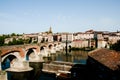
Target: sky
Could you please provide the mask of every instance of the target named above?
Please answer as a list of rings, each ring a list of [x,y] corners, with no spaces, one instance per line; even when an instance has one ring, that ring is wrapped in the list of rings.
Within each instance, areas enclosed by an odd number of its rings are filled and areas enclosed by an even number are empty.
[[[17,33],[21,34],[24,33],[31,33],[44,32],[49,30],[50,26],[52,27],[53,33],[60,32],[83,32],[92,29],[98,31],[109,31],[113,32],[118,30],[119,32],[120,30],[120,0],[0,0],[0,34],[4,34]]]

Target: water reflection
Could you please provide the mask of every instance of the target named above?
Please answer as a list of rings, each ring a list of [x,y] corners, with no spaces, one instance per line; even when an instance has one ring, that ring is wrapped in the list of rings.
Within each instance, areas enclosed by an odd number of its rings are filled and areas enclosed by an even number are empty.
[[[87,54],[89,52],[85,51],[72,51],[68,53],[67,52],[67,56],[65,51],[64,51],[62,52],[56,52],[58,53],[53,55],[51,54],[50,58],[51,56],[51,61],[63,61],[77,63],[86,64]]]

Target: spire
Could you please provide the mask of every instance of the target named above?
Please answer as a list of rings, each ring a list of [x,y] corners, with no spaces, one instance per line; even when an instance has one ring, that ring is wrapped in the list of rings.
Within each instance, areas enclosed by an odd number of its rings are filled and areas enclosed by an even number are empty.
[[[50,25],[49,32],[50,33],[52,33],[52,29]]]

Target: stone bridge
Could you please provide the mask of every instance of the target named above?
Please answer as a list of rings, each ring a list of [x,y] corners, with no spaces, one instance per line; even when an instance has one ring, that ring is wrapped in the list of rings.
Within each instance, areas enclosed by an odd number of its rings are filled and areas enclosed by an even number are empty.
[[[59,42],[49,42],[51,43],[46,43],[34,44],[30,44],[18,45],[8,46],[4,46],[0,47],[1,52],[2,62],[6,61],[6,59],[9,59],[11,63],[13,60],[14,59],[18,59],[16,60],[21,61],[30,60],[28,61],[42,60],[42,59],[44,56],[48,56],[48,54],[52,53],[56,53],[56,51],[60,51],[58,50],[63,49],[63,43]]]

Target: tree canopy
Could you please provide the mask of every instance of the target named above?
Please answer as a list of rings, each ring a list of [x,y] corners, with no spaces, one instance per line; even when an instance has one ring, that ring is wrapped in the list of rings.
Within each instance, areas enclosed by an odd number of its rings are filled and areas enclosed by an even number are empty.
[[[0,46],[3,46],[4,44],[5,37],[4,36],[0,36]]]
[[[111,45],[110,49],[111,48],[113,50],[120,51],[120,40],[118,40],[115,44]]]

